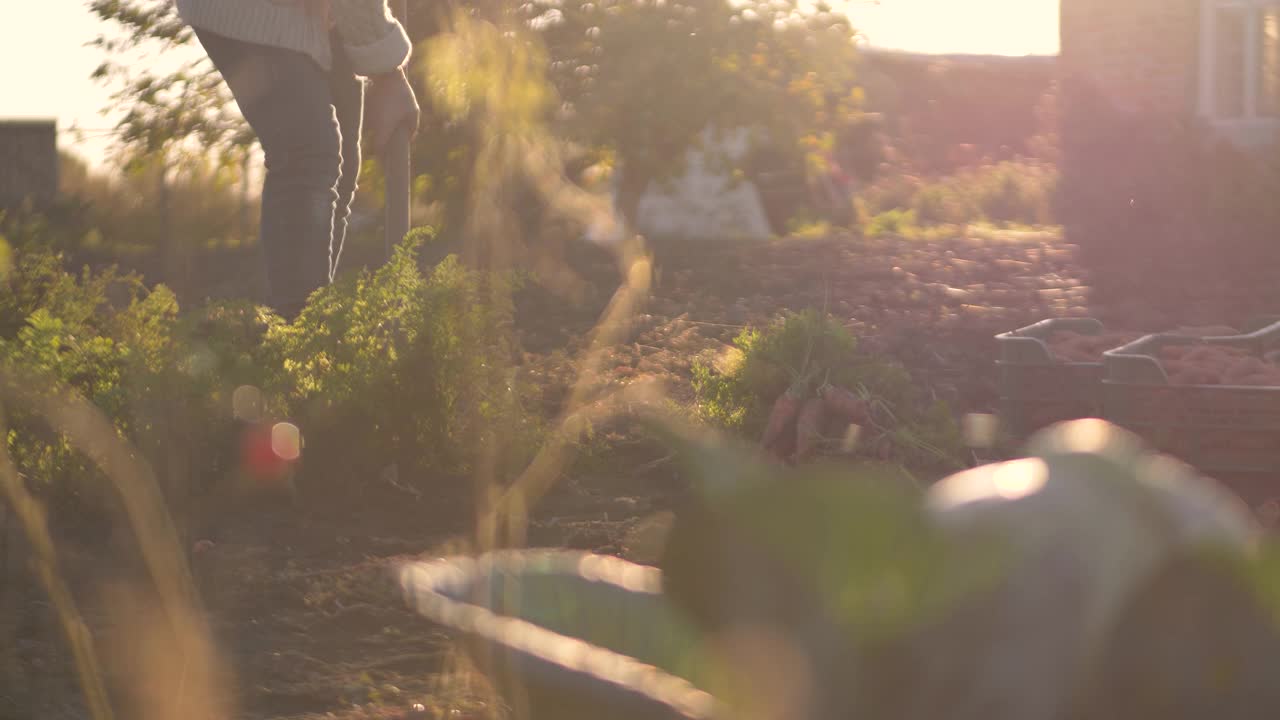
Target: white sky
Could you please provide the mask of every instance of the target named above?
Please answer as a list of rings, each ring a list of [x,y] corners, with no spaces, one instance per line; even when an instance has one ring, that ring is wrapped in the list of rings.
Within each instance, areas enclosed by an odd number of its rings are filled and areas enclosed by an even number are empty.
[[[109,103],[109,91],[88,78],[103,57],[97,49],[85,45],[98,35],[100,23],[87,10],[85,0],[0,0],[0,117],[56,117],[63,131],[61,143],[99,166],[108,144],[102,137],[78,144],[66,130],[75,125],[88,129],[108,129],[115,123],[100,113]],[[854,23],[874,46],[931,53],[1056,54],[1058,50],[1058,0],[879,0],[851,0],[844,4]]]
[[[873,46],[929,53],[965,53],[1006,55],[1057,54],[1059,47],[1058,24],[1059,0],[881,0],[877,3],[867,0],[835,0],[832,4],[837,7],[844,6],[854,24]]]

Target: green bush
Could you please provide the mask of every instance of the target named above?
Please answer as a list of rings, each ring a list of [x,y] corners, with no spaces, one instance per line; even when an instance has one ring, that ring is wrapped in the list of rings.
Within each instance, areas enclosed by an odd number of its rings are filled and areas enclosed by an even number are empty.
[[[913,207],[914,200],[927,183],[920,178],[908,173],[899,172],[884,174],[875,182],[861,191],[858,199],[866,208],[867,214],[871,216],[894,209],[909,209]]]
[[[8,288],[0,305],[4,334],[0,339],[0,362],[31,375],[54,390],[71,390],[87,398],[111,418],[120,434],[146,446],[155,447],[154,435],[172,419],[155,417],[148,409],[158,398],[173,399],[171,378],[180,366],[173,342],[178,303],[166,288],[147,289],[137,276],[121,275],[110,269],[96,273],[87,270],[78,277],[64,271],[58,255],[38,252],[23,253],[8,279]],[[111,503],[99,473],[41,418],[21,404],[10,404],[7,415],[8,427],[7,446],[21,474],[55,505],[73,504],[87,512],[102,510]]]
[[[894,208],[880,213],[871,218],[863,232],[868,236],[873,237],[887,235],[907,236],[918,227],[915,211],[898,208]]]
[[[466,470],[481,438],[500,429],[511,464],[524,460],[536,436],[536,425],[523,410],[520,391],[508,370],[512,350],[507,344],[512,312],[505,280],[468,271],[452,256],[439,263],[428,277],[420,273],[415,255],[423,236],[419,234],[397,248],[391,261],[376,271],[365,271],[318,291],[293,324],[276,323],[268,329],[265,341],[272,364],[281,371],[273,386],[281,389],[308,433],[310,452],[325,457],[324,466],[371,472],[396,462],[401,470]]]
[[[510,289],[503,280],[467,270],[450,257],[424,277],[413,255],[423,235],[420,231],[396,251],[394,260],[375,272],[362,272],[316,292],[297,320],[290,324],[268,310],[243,301],[213,303],[180,314],[174,295],[162,286],[147,288],[139,277],[107,270],[76,275],[65,271],[60,255],[37,252],[22,253],[7,275],[7,289],[0,297],[0,363],[35,375],[51,387],[72,390],[96,404],[151,463],[172,503],[187,502],[242,478],[238,441],[248,421],[292,419],[305,434],[304,477],[339,481],[357,492],[362,482],[395,462],[401,471],[462,472],[473,464],[477,448],[499,448],[502,457],[487,456],[502,473],[527,460],[538,438],[539,426],[522,409],[521,390],[510,371]],[[20,471],[54,509],[68,508],[67,518],[113,514],[114,499],[103,477],[32,409],[6,401],[7,446]],[[235,411],[237,389],[254,389],[262,399],[253,415]]]
[[[867,229],[868,234],[888,233],[909,234],[909,227],[960,226],[980,222],[1002,225],[1042,226],[1054,224],[1053,201],[1059,174],[1053,165],[1034,160],[1017,160],[979,166],[930,181],[923,181],[913,176],[887,178],[868,190],[863,199],[872,219]]]
[[[1057,182],[1057,172],[1055,168],[1032,161],[1018,162],[1009,161],[982,168],[960,176],[957,181],[970,198],[981,219],[998,224],[1043,225],[1053,224],[1051,205]]]
[[[924,225],[963,224],[973,219],[975,214],[971,203],[947,186],[940,183],[923,186],[911,202],[911,209],[920,223]]]
[[[962,465],[963,443],[957,422],[945,403],[931,401],[915,384],[909,373],[901,365],[858,352],[856,339],[834,318],[809,311],[790,315],[767,329],[745,329],[734,342],[741,355],[731,366],[717,369],[701,362],[694,365],[694,386],[702,417],[716,424],[757,438],[763,430],[775,400],[799,379],[808,376],[810,391],[827,381],[859,394],[869,403],[871,417],[861,437],[860,451],[886,455],[908,467],[920,469],[953,469]]]

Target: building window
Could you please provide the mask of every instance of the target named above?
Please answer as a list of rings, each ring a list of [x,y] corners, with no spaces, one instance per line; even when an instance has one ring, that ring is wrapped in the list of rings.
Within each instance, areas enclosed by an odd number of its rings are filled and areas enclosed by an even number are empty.
[[[1280,120],[1280,0],[1202,0],[1201,69],[1200,109],[1202,115],[1222,124]]]

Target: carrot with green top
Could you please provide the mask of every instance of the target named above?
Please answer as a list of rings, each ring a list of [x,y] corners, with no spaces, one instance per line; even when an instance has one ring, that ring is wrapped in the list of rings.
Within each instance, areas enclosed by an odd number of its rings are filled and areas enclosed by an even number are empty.
[[[803,400],[807,382],[797,381],[775,401],[761,439],[761,446],[766,449],[771,449],[794,425],[799,414]]]
[[[811,336],[799,371],[791,370],[794,382],[775,402],[768,418],[761,440],[761,446],[772,455],[781,458],[789,458],[791,447],[784,450],[776,446],[780,440],[790,445],[795,438],[794,427],[802,405],[809,390],[814,371],[810,370],[809,365],[813,349],[814,340]]]
[[[796,448],[794,456],[797,461],[806,459],[813,453],[822,439],[822,427],[824,419],[825,403],[821,397],[812,397],[801,406],[796,422]]]

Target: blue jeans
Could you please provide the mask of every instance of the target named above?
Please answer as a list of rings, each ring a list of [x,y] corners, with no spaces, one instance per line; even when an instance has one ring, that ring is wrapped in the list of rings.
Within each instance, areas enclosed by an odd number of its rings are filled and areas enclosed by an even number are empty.
[[[264,152],[266,173],[262,194],[260,239],[265,253],[271,304],[286,317],[294,317],[313,291],[331,282],[340,259],[361,164],[360,141],[365,84],[352,70],[339,42],[333,42],[333,70],[326,71],[304,53],[240,41],[197,29],[197,37],[228,86],[248,124],[256,134]]]

